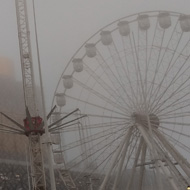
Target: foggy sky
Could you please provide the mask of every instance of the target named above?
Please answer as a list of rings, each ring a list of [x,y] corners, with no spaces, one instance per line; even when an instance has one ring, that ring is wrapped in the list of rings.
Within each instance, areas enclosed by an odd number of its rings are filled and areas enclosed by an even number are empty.
[[[36,6],[36,12],[39,44],[43,78],[47,108],[50,109],[54,91],[59,78],[66,64],[79,47],[91,36],[98,30],[108,24],[122,17],[139,12],[153,10],[163,10],[174,11],[189,14],[190,0],[35,0]],[[17,26],[14,0],[0,0],[0,45],[0,56],[5,56],[10,58],[13,62],[15,67],[17,79],[21,81],[21,73],[17,32]],[[34,43],[34,31],[32,17],[32,7],[31,0],[27,0],[30,23],[31,36],[33,47],[33,54],[34,68],[37,68],[36,59],[36,55]]]

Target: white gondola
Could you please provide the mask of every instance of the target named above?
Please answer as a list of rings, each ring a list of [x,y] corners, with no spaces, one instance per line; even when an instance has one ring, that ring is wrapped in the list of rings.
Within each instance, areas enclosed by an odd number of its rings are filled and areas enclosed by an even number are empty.
[[[106,46],[111,44],[113,41],[111,34],[111,32],[109,31],[103,31],[99,34],[101,35],[101,40],[102,44]]]
[[[83,62],[81,58],[76,58],[72,60],[73,63],[73,67],[75,72],[79,72],[83,71]]]
[[[64,93],[56,93],[55,97],[56,95],[56,104],[60,107],[61,107],[65,106],[66,102],[65,96]]]
[[[190,16],[188,15],[180,15],[179,19],[180,23],[181,29],[183,32],[189,32],[190,30]]]
[[[169,13],[167,12],[161,12],[160,14],[159,12],[158,18],[159,26],[164,29],[166,29],[170,27],[171,25],[171,18]]]
[[[64,75],[63,78],[63,84],[66,89],[71,89],[73,86],[73,80],[71,75]]]
[[[142,30],[148,30],[150,28],[150,24],[149,17],[148,15],[139,15],[137,19],[138,21],[139,28]]]
[[[128,21],[120,21],[118,24],[118,26],[119,32],[121,36],[128,36],[130,33],[130,29]]]
[[[61,141],[60,134],[52,134],[51,137],[52,143],[56,145],[60,145]]]
[[[56,164],[60,164],[64,163],[64,159],[62,154],[60,153],[54,153],[54,161]]]
[[[86,51],[86,55],[90,58],[92,58],[96,56],[96,49],[95,44],[91,43],[89,43],[85,45]]]

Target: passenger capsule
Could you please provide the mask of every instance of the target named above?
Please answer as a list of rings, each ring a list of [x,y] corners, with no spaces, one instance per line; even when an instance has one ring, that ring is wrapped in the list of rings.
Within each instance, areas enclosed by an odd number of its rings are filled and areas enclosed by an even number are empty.
[[[53,144],[59,145],[61,142],[60,134],[51,134],[51,139]]]
[[[101,35],[101,40],[102,44],[106,46],[111,44],[113,40],[111,34],[111,32],[109,31],[103,31],[99,34]]]
[[[169,13],[167,12],[161,12],[163,13],[159,13],[158,18],[159,25],[162,29],[166,29],[170,27],[171,25],[171,18]]]
[[[179,19],[180,23],[181,29],[183,32],[189,32],[190,30],[190,16],[188,15],[180,15]]]
[[[73,86],[73,80],[71,75],[64,75],[63,78],[63,84],[66,89],[71,89]]]
[[[65,96],[64,93],[56,93],[55,97],[56,95],[56,104],[61,107],[65,106],[66,102]]]
[[[128,21],[120,21],[118,24],[118,26],[119,32],[121,36],[128,36],[130,33],[130,29]]]
[[[92,58],[96,56],[96,49],[95,44],[91,43],[89,43],[85,45],[86,51],[86,55],[90,58]]]
[[[82,59],[78,58],[76,58],[72,60],[73,64],[73,67],[75,72],[79,72],[83,71],[83,63]]]
[[[60,164],[64,163],[64,159],[62,154],[60,153],[54,153],[54,161],[56,164]]]
[[[142,30],[148,30],[150,28],[150,24],[149,17],[148,15],[139,15],[137,19],[138,21],[139,28]]]

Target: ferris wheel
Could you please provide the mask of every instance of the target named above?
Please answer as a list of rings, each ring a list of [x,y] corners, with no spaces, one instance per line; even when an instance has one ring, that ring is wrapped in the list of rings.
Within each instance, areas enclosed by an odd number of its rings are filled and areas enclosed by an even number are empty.
[[[59,108],[56,113],[60,117],[66,115],[78,107],[80,111],[74,112],[72,123],[66,120],[59,125],[61,140],[61,151],[57,151],[57,156],[63,155],[63,166],[59,161],[60,167],[64,167],[71,172],[72,178],[80,190],[80,184],[86,182],[89,189],[97,189],[102,190],[109,189],[113,190],[150,189],[173,189],[177,190],[184,189],[190,184],[190,144],[189,140],[190,134],[190,56],[190,16],[181,13],[164,11],[151,11],[136,14],[121,18],[100,29],[83,44],[73,56],[66,66],[57,85],[53,101]]]

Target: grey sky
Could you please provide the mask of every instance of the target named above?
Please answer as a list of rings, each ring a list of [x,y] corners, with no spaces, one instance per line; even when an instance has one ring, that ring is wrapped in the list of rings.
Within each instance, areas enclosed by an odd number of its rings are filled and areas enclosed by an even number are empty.
[[[151,10],[167,10],[181,12],[189,15],[190,0],[39,0],[35,0],[36,4],[36,11],[40,52],[43,75],[47,107],[50,108],[51,103],[54,90],[60,76],[65,66],[71,57],[80,46],[86,40],[99,29],[113,21],[125,16],[135,13]],[[15,5],[14,0],[0,0],[1,4],[0,9],[0,23],[1,27],[0,44],[0,56],[5,56],[10,58],[13,62],[15,66],[17,74],[17,78],[21,78],[19,56],[15,10]],[[29,17],[31,18],[31,0],[27,0],[28,4]],[[33,40],[33,26],[31,20],[30,25],[31,35]],[[34,59],[34,67],[36,67],[35,51],[33,49]]]

